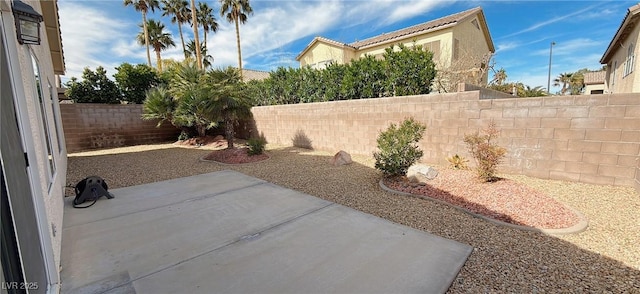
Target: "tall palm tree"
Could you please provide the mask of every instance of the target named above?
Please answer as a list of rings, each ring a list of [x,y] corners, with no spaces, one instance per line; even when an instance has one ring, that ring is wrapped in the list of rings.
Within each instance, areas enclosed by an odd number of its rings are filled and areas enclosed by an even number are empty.
[[[155,8],[159,8],[159,4],[158,0],[124,0],[124,6],[133,6],[135,10],[142,13],[144,29],[144,38],[146,49],[148,65],[151,66],[150,50],[149,45],[148,31],[146,26],[147,22],[146,16],[148,11],[155,11]]]
[[[245,118],[250,115],[250,100],[243,86],[241,75],[238,69],[231,67],[224,69],[219,69],[208,72],[209,77],[212,85],[212,92],[213,98],[211,101],[211,113],[216,117],[222,118],[225,130],[225,137],[227,141],[227,149],[233,149],[235,131],[234,128],[239,119]]]
[[[210,55],[208,55],[208,51],[205,43],[201,43],[200,49],[201,53],[203,66],[206,68],[210,67],[212,65],[214,58]],[[192,56],[195,60],[196,51],[195,53],[195,40],[190,40],[186,45],[186,51],[188,56]]]
[[[248,15],[252,15],[253,10],[249,3],[249,0],[219,0],[221,4],[221,8],[220,12],[221,16],[226,17],[227,21],[235,23],[237,45],[238,55],[238,62],[240,74],[240,78],[242,78],[242,62],[240,40],[239,23],[243,24],[247,21]]]
[[[162,68],[161,51],[162,51],[169,47],[175,47],[175,44],[172,38],[170,33],[164,31],[165,25],[158,21],[152,20],[154,19],[149,19],[146,26],[141,25],[141,27],[146,27],[148,31],[147,33],[148,41],[154,49],[156,55],[158,72],[162,72]],[[139,33],[137,38],[139,43],[142,44],[144,41],[145,36],[144,32]]]
[[[163,16],[171,15],[171,22],[175,24],[176,23],[178,24],[179,32],[183,51],[186,59],[187,54],[181,25],[189,22],[189,17],[191,12],[188,6],[188,2],[185,0],[162,0],[163,6]]]
[[[561,91],[560,90],[561,95],[565,95],[566,93],[570,88],[572,83],[573,77],[573,73],[561,73],[558,77],[553,80],[553,86],[562,86]]]
[[[197,15],[198,21],[203,28],[205,49],[207,46],[207,35],[209,31],[217,32],[218,28],[218,24],[216,19],[213,15],[213,9],[209,7],[206,3],[200,2],[199,1]]]
[[[194,31],[194,38],[196,43],[200,45],[198,27],[197,12],[195,2],[195,0],[190,0],[191,6],[191,21],[192,27]],[[198,69],[203,69],[201,54],[200,50],[200,46],[196,46],[196,64]]]

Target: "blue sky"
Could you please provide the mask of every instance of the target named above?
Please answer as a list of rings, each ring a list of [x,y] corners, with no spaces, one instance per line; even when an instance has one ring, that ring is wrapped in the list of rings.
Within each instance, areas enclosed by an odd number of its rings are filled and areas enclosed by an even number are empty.
[[[276,1],[252,0],[253,14],[241,28],[243,63],[245,68],[269,71],[281,66],[298,66],[295,58],[316,35],[348,43],[406,27],[479,6],[483,8],[490,32],[496,48],[494,59],[496,68],[505,68],[509,81],[517,81],[534,87],[547,85],[550,42],[557,42],[553,49],[552,78],[564,72],[572,72],[583,68],[596,69],[601,68],[599,61],[623,19],[628,8],[639,1],[525,1],[383,0],[322,0],[308,1],[280,0]],[[59,11],[67,73],[63,80],[80,76],[84,67],[104,66],[111,77],[115,72],[114,68],[123,62],[146,63],[146,54],[143,46],[138,45],[135,40],[142,18],[132,7],[125,7],[120,0],[59,0]],[[214,67],[237,65],[237,58],[234,26],[219,16],[219,4],[217,0],[207,0],[219,23],[219,32],[209,35],[208,42],[210,53],[214,58]],[[177,25],[171,24],[169,19],[157,11],[147,17],[164,22],[178,46],[162,53],[163,58],[181,59],[182,55]],[[192,38],[191,27],[183,27],[187,40]],[[152,51],[152,62],[156,61]],[[552,92],[559,90],[553,87]]]

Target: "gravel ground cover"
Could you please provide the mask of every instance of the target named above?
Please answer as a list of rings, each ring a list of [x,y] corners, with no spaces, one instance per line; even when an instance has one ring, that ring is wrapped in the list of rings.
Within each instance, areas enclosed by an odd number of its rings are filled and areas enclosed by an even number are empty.
[[[536,293],[541,292],[640,293],[640,197],[633,188],[604,186],[538,179],[519,175],[499,175],[512,180],[522,183],[580,211],[589,219],[589,229],[579,234],[553,236],[496,225],[469,215],[446,205],[406,196],[397,195],[381,190],[378,184],[381,174],[373,168],[372,156],[352,156],[354,164],[337,167],[330,164],[333,153],[267,145],[270,160],[233,166],[198,160],[212,151],[208,148],[184,148],[169,144],[138,146],[69,154],[67,184],[72,185],[88,175],[98,175],[105,178],[111,188],[130,186],[226,169],[234,170],[356,209],[405,225],[474,246],[474,250],[447,293]],[[66,195],[72,196],[73,192],[69,190]]]

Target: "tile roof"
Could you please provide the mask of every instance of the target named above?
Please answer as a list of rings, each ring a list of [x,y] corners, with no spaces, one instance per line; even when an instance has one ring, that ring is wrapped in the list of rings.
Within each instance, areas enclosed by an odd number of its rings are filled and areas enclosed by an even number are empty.
[[[620,47],[620,46],[615,45],[622,42],[629,36],[629,34],[633,31],[634,27],[640,23],[640,3],[639,3],[628,8],[627,12],[621,24],[602,57],[600,61],[601,64],[606,64],[610,60],[613,55]]]
[[[270,76],[270,72],[255,70],[248,69],[242,68],[243,74],[243,80],[245,81],[258,80],[263,80],[269,77]]]
[[[606,71],[599,71],[595,72],[588,72],[584,73],[584,84],[588,85],[595,84],[603,84],[605,80],[606,75]]]
[[[482,11],[481,7],[477,7],[472,9],[464,11],[420,24],[399,30],[387,33],[363,40],[354,42],[349,44],[351,47],[359,48],[402,38],[409,35],[421,32],[436,30],[449,25],[453,25],[470,16]]]

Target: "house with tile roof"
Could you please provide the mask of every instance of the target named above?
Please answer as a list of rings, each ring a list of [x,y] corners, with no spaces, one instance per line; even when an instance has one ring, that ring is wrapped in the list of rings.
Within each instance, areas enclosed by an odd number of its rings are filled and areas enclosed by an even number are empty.
[[[468,76],[468,83],[475,84],[486,84],[487,78],[487,64],[495,49],[482,8],[478,7],[464,11],[402,29],[351,43],[344,43],[322,37],[315,37],[296,58],[301,67],[306,66],[321,69],[332,63],[345,64],[366,55],[370,55],[382,58],[386,48],[400,44],[407,46],[419,45],[433,53],[437,68],[441,71],[461,72]]]
[[[640,2],[628,9],[627,13],[602,57],[599,63],[608,65],[605,78],[605,93],[640,93],[640,66],[636,59],[640,52]]]
[[[265,71],[255,70],[243,68],[242,71],[242,77],[245,82],[256,80],[261,81],[269,77],[270,73]]]
[[[586,72],[583,76],[584,80],[583,81],[585,86],[584,91],[585,94],[603,94],[605,89],[605,83],[606,71],[602,70],[604,71]]]

